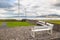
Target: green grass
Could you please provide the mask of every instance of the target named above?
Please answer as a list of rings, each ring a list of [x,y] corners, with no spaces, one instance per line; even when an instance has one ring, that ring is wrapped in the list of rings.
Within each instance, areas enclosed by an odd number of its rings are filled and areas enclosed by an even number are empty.
[[[0,21],[0,26],[1,26],[3,22],[7,22],[7,27],[11,28],[18,27],[24,27],[32,26],[36,25],[28,22],[23,22],[19,21],[21,22],[17,21]],[[60,24],[60,20],[41,20],[44,21],[55,24]]]
[[[55,24],[60,24],[60,20],[42,20],[44,21]]]
[[[2,23],[1,21],[0,24],[0,28],[2,24]]]
[[[17,27],[24,26],[24,27],[28,26],[32,26],[35,25],[28,22],[7,22],[7,27]]]

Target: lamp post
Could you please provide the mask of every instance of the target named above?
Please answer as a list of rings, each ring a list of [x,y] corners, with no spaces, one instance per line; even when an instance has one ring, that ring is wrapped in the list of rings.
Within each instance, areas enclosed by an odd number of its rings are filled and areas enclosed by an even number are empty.
[[[27,19],[27,14],[26,16],[27,12],[27,8],[25,6],[24,11],[25,9],[25,15],[24,13],[25,18],[23,19]]]
[[[23,17],[25,18],[22,18],[22,21],[26,21],[27,17],[26,18],[27,14],[26,16],[27,11],[26,13],[27,8],[25,6],[24,9],[24,13]]]
[[[20,0],[18,0],[18,19],[16,20],[20,20],[19,16],[20,10]]]

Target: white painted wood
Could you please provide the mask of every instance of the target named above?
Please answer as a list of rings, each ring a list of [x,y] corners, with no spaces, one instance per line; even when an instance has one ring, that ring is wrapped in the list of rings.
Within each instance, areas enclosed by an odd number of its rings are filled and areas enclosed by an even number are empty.
[[[36,23],[43,25],[41,26],[34,26],[32,29],[33,37],[35,37],[35,32],[40,31],[48,31],[49,34],[52,34],[52,30],[54,25],[49,23],[44,24],[46,23],[44,22],[40,21],[42,22],[38,22]]]

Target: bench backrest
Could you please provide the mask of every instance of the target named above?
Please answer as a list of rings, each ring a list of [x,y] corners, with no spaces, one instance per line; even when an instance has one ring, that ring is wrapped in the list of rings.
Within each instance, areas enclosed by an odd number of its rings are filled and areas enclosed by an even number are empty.
[[[46,23],[45,25],[45,22],[41,21],[40,21],[36,23],[43,25],[41,26],[35,26],[34,29],[38,29],[42,27],[46,28],[53,29],[53,27],[54,25],[50,23]]]

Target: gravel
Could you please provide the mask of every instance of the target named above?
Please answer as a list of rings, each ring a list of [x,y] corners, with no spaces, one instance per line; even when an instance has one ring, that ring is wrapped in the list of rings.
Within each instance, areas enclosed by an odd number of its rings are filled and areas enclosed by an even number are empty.
[[[31,35],[31,27],[17,27],[13,28],[6,28],[0,29],[0,40],[50,40],[52,38],[57,37],[55,38],[59,37],[57,36],[58,34],[60,38],[60,32],[55,32],[51,35],[50,35],[46,33],[41,32],[43,33],[41,34],[36,34],[36,37],[34,39]],[[38,31],[38,33],[39,33],[39,32]]]

